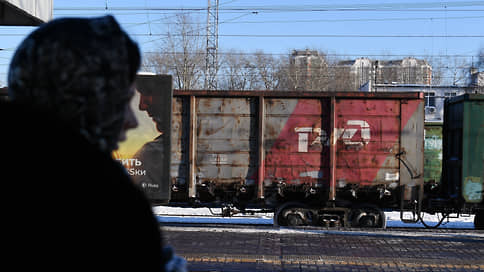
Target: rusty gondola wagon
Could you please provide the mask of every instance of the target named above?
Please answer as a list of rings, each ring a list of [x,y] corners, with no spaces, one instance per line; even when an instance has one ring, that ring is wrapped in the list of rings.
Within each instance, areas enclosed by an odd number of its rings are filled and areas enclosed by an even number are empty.
[[[146,112],[138,112],[138,118],[148,118],[147,126],[154,126],[152,120],[157,124],[149,144],[133,146],[140,149],[135,153],[121,150],[116,154],[154,203],[196,206],[223,206],[229,215],[233,209],[243,211],[258,208],[275,211],[274,223],[280,225],[313,225],[359,227],[385,227],[384,210],[400,211],[404,222],[417,222],[424,211],[444,214],[466,212],[477,214],[476,219],[482,218],[482,162],[480,173],[473,173],[471,180],[459,184],[435,181],[433,186],[426,186],[424,179],[424,98],[422,93],[308,92],[254,91],[218,91],[172,90],[170,79],[158,76],[141,76],[137,84],[142,96],[132,103]],[[450,187],[481,188],[471,205],[464,195],[448,194]],[[141,106],[148,101],[157,111]],[[482,143],[480,149],[476,156],[482,155]],[[130,141],[137,138],[130,135]]]

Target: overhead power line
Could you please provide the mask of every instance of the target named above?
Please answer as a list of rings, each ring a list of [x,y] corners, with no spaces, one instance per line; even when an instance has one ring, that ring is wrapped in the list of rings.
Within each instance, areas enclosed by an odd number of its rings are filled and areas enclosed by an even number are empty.
[[[399,18],[395,17],[393,18],[389,17],[385,18],[360,18],[338,19],[295,19],[273,20],[235,21],[229,20],[231,21],[224,21],[223,24],[269,24],[302,23],[316,23],[320,22],[324,23],[343,22],[377,22],[400,21],[422,21],[445,20],[453,20],[476,19],[480,19],[484,18],[484,16],[456,16],[454,17],[403,17]],[[191,24],[199,24],[197,21]],[[247,14],[239,16],[242,17],[247,15]],[[173,22],[163,22],[166,23],[175,23]]]
[[[313,12],[391,12],[389,11],[396,12],[480,12],[484,11],[484,8],[478,9],[447,9],[443,8],[435,9],[411,9],[413,8],[405,9],[359,9],[344,8],[326,9],[275,9],[259,8],[228,8],[220,9],[220,13],[262,12],[271,13],[275,13],[279,12],[283,13],[292,12],[290,13]],[[207,8],[158,8],[154,7],[146,8],[111,8],[107,10],[101,8],[93,7],[92,8],[86,7],[84,8],[58,8],[54,9],[55,12],[60,11],[131,11],[138,11],[145,12],[148,10],[153,11],[176,12],[190,13],[193,12],[205,12]]]
[[[237,37],[260,38],[484,38],[484,34],[462,35],[413,35],[399,34],[395,35],[371,34],[365,35],[367,34],[219,34],[218,37]],[[177,34],[155,33],[132,33],[129,35],[136,36],[162,36],[166,37],[171,36],[187,36],[206,37],[206,35],[200,34]],[[27,34],[13,33],[0,33],[0,36],[24,36]]]
[[[297,19],[293,20],[289,19],[281,20],[271,20],[249,21],[239,21],[236,19],[250,15],[252,13],[246,13],[234,18],[218,23],[221,24],[283,24],[306,23],[326,23],[349,22],[379,22],[402,21],[423,21],[446,20],[457,20],[476,19],[480,19],[484,18],[484,16],[471,16],[445,17],[421,17],[389,18],[362,18],[340,19],[303,19],[301,20]],[[152,19],[148,21],[138,22],[124,22],[123,25],[127,25],[128,27],[135,26],[151,24],[175,24],[175,21],[169,21],[166,17],[164,18]],[[185,24],[190,24],[199,25],[203,23],[199,22],[189,22]],[[77,14],[80,15],[86,15],[84,14]]]
[[[484,34],[468,35],[402,35],[375,35],[353,34],[219,34],[220,37],[241,37],[264,38],[484,38]],[[130,35],[139,36],[167,36],[167,34],[155,34],[135,33]],[[183,35],[188,36],[200,36],[199,34],[187,35],[183,34]],[[182,36],[182,34],[173,34],[169,35],[176,36]]]
[[[419,11],[423,11],[427,12],[432,11],[440,12],[444,11],[448,12],[455,11],[480,11],[469,7],[484,7],[484,1],[447,1],[443,2],[416,2],[410,3],[406,2],[396,3],[391,3],[351,4],[329,4],[307,5],[261,5],[239,6],[229,6],[229,2],[225,3],[220,7],[219,11],[225,12],[232,11],[245,11],[284,12],[309,12],[332,11]],[[145,7],[135,6],[113,7],[101,6],[81,7],[65,6],[54,8],[54,11],[89,10],[121,10],[138,11],[147,9],[157,11],[190,11],[199,12],[208,10],[206,6],[159,6]]]
[[[300,5],[296,6],[282,6],[278,7],[262,6],[251,6],[229,7],[221,7],[218,11],[227,12],[233,11],[240,12],[254,11],[275,12],[314,12],[337,11],[349,12],[350,11],[382,11],[386,12],[390,11],[413,12],[440,12],[444,11],[451,12],[482,11],[484,9],[454,8],[459,6],[450,9],[447,4],[446,6],[423,8],[407,3],[406,6],[390,6],[358,7],[357,5],[347,6],[319,6],[305,7]],[[135,11],[144,11],[148,10],[157,11],[197,12],[202,12],[207,10],[207,7],[139,7],[134,6],[130,7],[110,7],[106,9],[102,7],[60,7],[54,8],[54,11]],[[480,1],[476,6],[484,7],[484,2]],[[470,5],[463,5],[459,7],[467,7]]]

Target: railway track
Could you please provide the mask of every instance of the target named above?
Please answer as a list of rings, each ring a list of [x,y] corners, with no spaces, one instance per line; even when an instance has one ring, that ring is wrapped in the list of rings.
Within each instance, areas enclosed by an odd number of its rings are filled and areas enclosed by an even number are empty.
[[[263,228],[273,228],[273,219],[271,214],[259,214],[259,216],[252,214],[237,214],[234,216],[223,216],[219,213],[205,214],[173,213],[157,213],[160,224],[167,226],[204,226],[225,228],[252,227],[259,226]],[[400,224],[395,220],[391,220],[385,229],[373,228],[359,228],[343,227],[301,226],[289,227],[289,229],[308,230],[348,230],[352,231],[363,230],[379,230],[383,231],[387,230],[419,232],[422,233],[427,232],[442,233],[456,231],[470,231],[479,233],[484,231],[475,230],[472,223],[467,223],[445,222],[438,228],[427,228],[422,224]]]
[[[473,228],[443,228],[429,229],[422,227],[388,227],[384,229],[376,228],[362,228],[328,227],[307,226],[299,227],[276,227],[269,223],[265,224],[259,224],[239,223],[235,222],[231,223],[214,223],[192,222],[160,222],[160,226],[164,229],[177,230],[186,230],[190,231],[197,230],[213,230],[237,232],[237,231],[246,232],[270,232],[301,233],[309,233],[320,234],[324,233],[356,235],[387,235],[420,236],[447,235],[455,237],[472,237],[484,240],[484,230],[477,230]]]
[[[254,225],[274,225],[274,211],[270,210],[253,210],[242,212],[235,209],[215,208],[198,208],[154,207],[154,213],[159,216],[160,222],[169,223],[173,222],[188,223],[204,223],[211,224],[216,223],[231,224]],[[390,228],[398,227],[409,228],[434,228],[457,229],[474,229],[474,216],[466,214],[452,214],[444,216],[441,214],[431,214],[423,213],[417,219],[418,223],[403,224],[401,218],[400,212],[386,211],[379,216],[385,218],[383,224]],[[328,222],[328,224],[320,224],[325,228],[333,229],[345,224],[341,220],[336,222]],[[377,228],[382,226],[352,226],[355,228]],[[407,220],[412,219],[412,213],[402,215]],[[315,226],[311,224],[303,226]]]

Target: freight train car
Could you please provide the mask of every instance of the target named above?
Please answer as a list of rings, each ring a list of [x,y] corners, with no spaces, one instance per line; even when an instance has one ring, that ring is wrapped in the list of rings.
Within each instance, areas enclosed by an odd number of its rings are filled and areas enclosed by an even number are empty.
[[[174,90],[173,100],[148,98],[143,95],[136,102],[142,110],[146,101],[158,100],[172,103],[171,128],[156,128],[163,133],[149,143],[152,150],[159,145],[171,141],[169,171],[166,165],[167,155],[162,152],[155,156],[141,158],[139,150],[133,158],[126,157],[120,152],[118,156],[149,196],[157,196],[155,200],[175,205],[216,205],[236,208],[242,211],[254,208],[269,209],[275,211],[275,223],[281,225],[311,225],[384,227],[385,223],[384,209],[408,211],[415,215],[421,213],[424,193],[424,102],[422,93],[334,93],[251,91],[246,92],[226,91],[188,91]],[[156,115],[147,111],[144,115],[152,117],[155,122]],[[160,164],[156,168],[149,164]],[[154,168],[158,174],[152,175]]]
[[[420,213],[423,194],[423,132],[424,104],[422,93],[389,94],[359,93],[244,92],[219,91],[215,92],[190,91],[175,91],[174,96],[172,134],[172,183],[178,190],[178,194],[172,194],[171,202],[194,200],[204,203],[219,202],[232,204],[242,210],[252,205],[275,209],[275,223],[281,225],[307,225],[384,226],[385,220],[382,209],[387,208]]]
[[[458,215],[462,213],[475,214],[475,224],[476,228],[484,229],[484,95],[472,94],[465,95],[445,100],[444,110],[442,178],[440,185],[434,188],[427,188],[424,206],[426,211],[433,213],[442,213],[442,219],[452,214]]]

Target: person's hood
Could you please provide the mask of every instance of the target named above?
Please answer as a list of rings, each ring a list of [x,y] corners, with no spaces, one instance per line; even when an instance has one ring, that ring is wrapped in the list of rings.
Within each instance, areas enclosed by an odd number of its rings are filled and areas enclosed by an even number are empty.
[[[67,18],[54,20],[45,24],[34,31],[20,44],[10,64],[8,79],[9,96],[15,101],[52,111],[62,122],[70,124],[89,140],[97,145],[104,151],[111,152],[117,145],[118,137],[123,125],[125,108],[130,98],[128,90],[135,77],[140,64],[138,47],[121,28],[112,16],[106,16],[92,19],[82,18]]]

